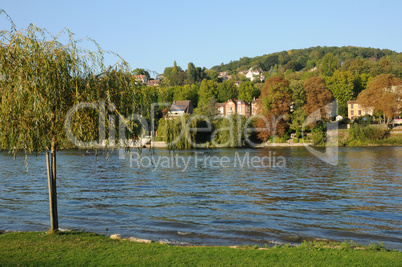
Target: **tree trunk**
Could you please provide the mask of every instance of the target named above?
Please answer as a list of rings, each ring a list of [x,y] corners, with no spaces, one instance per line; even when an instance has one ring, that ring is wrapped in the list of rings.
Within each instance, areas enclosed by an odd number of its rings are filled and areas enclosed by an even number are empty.
[[[58,231],[58,222],[57,201],[56,178],[56,146],[55,141],[53,138],[51,145],[51,160],[49,156],[49,151],[46,152],[47,173],[48,177],[49,200],[50,210],[50,216],[51,226],[49,232],[49,233],[53,233]]]

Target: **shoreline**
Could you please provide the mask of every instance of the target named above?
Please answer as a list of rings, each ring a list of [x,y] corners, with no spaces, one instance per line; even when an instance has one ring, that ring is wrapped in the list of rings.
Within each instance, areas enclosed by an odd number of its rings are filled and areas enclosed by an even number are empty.
[[[113,240],[129,241],[131,242],[145,244],[157,244],[180,247],[192,247],[205,248],[209,247],[222,248],[236,248],[259,247],[264,246],[264,248],[268,249],[279,246],[280,247],[286,246],[287,247],[299,247],[306,243],[319,243],[332,244],[332,246],[340,245],[346,242],[358,249],[362,249],[370,246],[373,244],[381,245],[385,250],[402,252],[402,248],[386,248],[383,244],[383,242],[376,241],[372,241],[367,245],[357,243],[350,239],[345,239],[342,242],[330,239],[322,238],[295,238],[298,240],[292,241],[281,241],[271,240],[259,245],[255,243],[241,244],[220,245],[198,244],[183,242],[172,242],[160,240],[145,239],[132,236],[123,238],[121,234],[112,234],[108,235],[100,233],[86,231],[76,230],[59,229],[56,233],[51,233],[44,231],[22,231],[4,230],[0,230],[0,236],[7,234],[27,234],[34,233],[51,235],[86,234],[100,236]]]
[[[298,246],[285,245],[270,247],[262,247],[249,245],[224,247],[220,246],[181,246],[156,243],[143,243],[136,239],[114,239],[101,235],[89,233],[76,232],[53,234],[47,234],[43,232],[25,232],[21,233],[11,233],[0,235],[0,265],[7,265],[24,266],[28,265],[49,266],[69,265],[74,266],[118,266],[122,265],[151,266],[282,266],[375,266],[379,265],[394,266],[399,266],[402,259],[402,252],[395,250],[388,250],[381,244],[371,244],[367,246],[361,246],[352,242],[333,243],[323,242],[305,242]]]

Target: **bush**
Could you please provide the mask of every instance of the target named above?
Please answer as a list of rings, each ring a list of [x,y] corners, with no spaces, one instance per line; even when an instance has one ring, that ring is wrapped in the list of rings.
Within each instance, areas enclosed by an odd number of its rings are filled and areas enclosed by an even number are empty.
[[[351,144],[357,145],[358,144],[365,144],[369,142],[374,142],[382,140],[388,136],[389,134],[389,129],[380,127],[365,126],[358,124],[353,124],[349,130],[349,136],[348,143]]]
[[[358,124],[361,125],[368,126],[372,123],[373,119],[373,117],[367,114],[364,116],[359,117],[354,120],[354,124]]]
[[[318,146],[320,146],[325,144],[325,139],[326,139],[323,127],[318,126],[314,128],[311,133],[312,133],[311,138],[313,142],[313,145]]]

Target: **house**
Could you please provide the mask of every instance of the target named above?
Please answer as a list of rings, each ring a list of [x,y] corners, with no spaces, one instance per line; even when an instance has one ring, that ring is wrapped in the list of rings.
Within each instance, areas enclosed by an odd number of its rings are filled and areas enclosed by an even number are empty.
[[[227,75],[228,77],[228,72],[219,72],[218,77],[219,79],[220,77],[223,81],[228,79]]]
[[[372,116],[374,111],[373,107],[364,107],[361,105],[356,101],[349,101],[347,102],[348,108],[348,117],[351,121],[361,116],[363,116],[367,114]],[[401,102],[401,98],[399,96],[402,92],[402,85],[395,85],[382,89],[386,92],[395,94],[395,97],[398,102],[395,107],[396,108],[395,115],[398,116],[402,113],[401,112],[402,104],[398,104]]]
[[[251,114],[251,108],[250,104],[242,100],[229,100],[225,103],[218,103],[220,104],[216,106],[221,116],[226,117],[231,115],[238,114],[246,117],[247,119]]]
[[[239,87],[241,85],[242,81],[236,81],[234,82],[237,87]]]
[[[175,101],[171,107],[167,115],[168,118],[177,117],[181,116],[184,114],[192,114],[194,110],[191,100],[184,100],[182,101]]]
[[[347,102],[348,110],[348,118],[351,120],[353,120],[361,116],[363,116],[367,114],[372,115],[373,115],[373,109],[371,108],[366,108],[361,106],[357,101],[353,100]]]
[[[246,74],[245,76],[251,81],[254,81],[256,79],[263,80],[262,77],[263,77],[262,75],[262,71],[261,69],[255,70],[254,71],[251,67]],[[265,77],[264,78],[265,80]]]
[[[219,115],[217,116],[224,117],[226,116],[225,110],[225,107],[226,103],[217,103],[216,106],[216,110],[217,108]]]
[[[236,100],[237,107],[236,114],[238,114],[246,117],[247,119],[251,114],[251,105],[242,100]]]
[[[243,70],[245,71],[241,71],[237,74],[241,75],[245,75],[243,76],[247,75],[248,71],[249,70]]]
[[[310,72],[313,72],[317,70],[318,68],[316,66],[312,68],[308,71]]]
[[[159,86],[160,84],[160,80],[156,79],[152,80],[148,80],[147,85],[150,86]]]
[[[259,97],[257,100],[255,97],[251,104],[251,115],[254,116],[261,113],[259,110],[261,107],[261,100]]]
[[[146,84],[148,81],[147,77],[145,76],[147,75],[135,75],[134,77],[137,82]]]

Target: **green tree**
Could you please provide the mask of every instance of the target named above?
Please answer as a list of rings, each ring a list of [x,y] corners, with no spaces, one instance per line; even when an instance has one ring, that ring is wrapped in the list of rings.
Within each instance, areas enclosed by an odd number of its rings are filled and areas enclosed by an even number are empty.
[[[293,102],[294,108],[295,109],[299,107],[303,107],[305,105],[306,101],[306,92],[303,86],[304,82],[300,80],[291,80],[289,87],[291,92],[291,98]]]
[[[218,84],[217,89],[218,93],[217,94],[217,98],[218,102],[222,103],[226,102],[231,99],[237,99],[239,94],[239,90],[237,86],[235,84],[233,80],[227,80],[223,82]]]
[[[150,76],[149,72],[144,69],[140,68],[137,68],[133,70],[132,73],[134,75],[145,75],[148,80],[150,79]]]
[[[182,85],[184,84],[186,78],[186,73],[178,66],[177,65],[176,61],[174,61],[174,66],[165,68],[163,76],[164,76],[164,83],[169,86]]]
[[[201,84],[199,90],[198,94],[199,96],[199,104],[198,106],[202,107],[207,104],[210,99],[213,98],[217,99],[217,83],[211,80],[206,80],[204,79]]]
[[[331,53],[328,53],[323,57],[321,61],[321,65],[320,70],[323,75],[328,76],[332,76],[333,72],[338,69],[340,65],[339,64],[338,58]]]
[[[339,114],[343,116],[347,116],[347,101],[352,100],[355,83],[355,76],[352,72],[348,71],[344,71],[336,70],[333,75],[325,78],[326,84],[332,93],[336,100],[338,105]]]
[[[205,70],[205,73],[207,77],[205,77],[215,81],[218,79],[218,75],[219,75],[217,71],[212,69],[209,69]]]
[[[196,67],[195,66],[191,61],[188,65],[188,69],[186,70],[187,78],[186,83],[188,84],[192,84],[200,82],[207,76],[205,72],[205,66],[204,68]]]
[[[355,77],[353,89],[353,98],[356,99],[360,92],[364,90],[367,86],[369,82],[372,78],[369,74],[363,73],[361,74],[356,74]]]
[[[202,105],[199,105],[194,111],[194,113],[198,115],[202,115],[208,117],[210,121],[214,120],[215,116],[217,116],[219,113],[217,109],[217,102],[215,98],[214,97],[210,97],[206,103]]]
[[[223,118],[218,121],[218,125],[216,131],[217,133],[215,137],[215,141],[221,146],[226,147],[241,147],[245,145],[244,129],[246,122],[246,118],[237,114],[232,114],[227,118]]]
[[[194,107],[196,107],[198,102],[198,88],[196,85],[192,84],[193,85],[175,86],[173,89],[174,93],[173,97],[173,101],[187,100],[191,100],[192,103]]]
[[[28,153],[46,151],[46,158],[49,187],[49,199],[51,214],[51,222],[50,233],[58,230],[57,194],[56,185],[56,150],[66,142],[65,121],[69,109],[77,103],[98,101],[97,97],[101,88],[89,86],[95,80],[94,71],[103,72],[103,63],[99,61],[102,57],[102,50],[97,50],[98,54],[88,51],[77,46],[79,41],[73,39],[73,34],[67,30],[63,32],[69,37],[68,44],[63,45],[61,41],[64,35],[50,36],[46,31],[31,24],[27,29],[17,31],[13,23],[10,31],[4,30],[0,32],[1,45],[0,54],[0,85],[1,91],[0,102],[0,143],[2,147],[9,149],[14,153],[18,150],[22,150]],[[77,112],[73,119],[73,130],[75,134],[81,137],[81,141],[92,141],[102,123],[93,119],[94,112],[88,116],[88,112]]]
[[[244,81],[246,82],[241,83],[239,87],[239,93],[238,98],[244,101],[249,103],[253,101],[253,99],[259,97],[259,96],[261,92],[258,88],[255,87],[253,83],[249,81]]]

